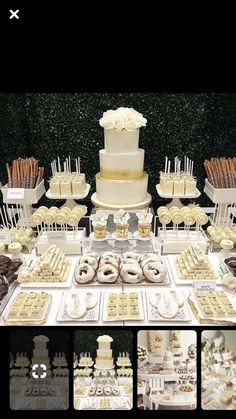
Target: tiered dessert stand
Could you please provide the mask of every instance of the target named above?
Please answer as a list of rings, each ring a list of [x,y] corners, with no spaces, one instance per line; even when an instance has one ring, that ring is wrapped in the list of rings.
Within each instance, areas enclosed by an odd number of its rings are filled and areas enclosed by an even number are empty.
[[[57,195],[51,194],[50,188],[46,193],[46,197],[52,200],[66,200],[66,202],[60,207],[67,207],[71,209],[72,209],[79,204],[74,201],[77,200],[82,200],[86,198],[90,190],[90,184],[86,183],[86,188],[83,194],[77,195]]]
[[[160,184],[157,184],[156,187],[157,192],[160,197],[167,199],[172,199],[172,201],[168,204],[165,206],[168,208],[172,208],[170,207],[176,206],[180,208],[183,206],[182,201],[181,203],[180,199],[193,199],[198,198],[201,194],[201,193],[197,188],[196,190],[196,194],[194,195],[171,195],[163,194],[160,190]]]

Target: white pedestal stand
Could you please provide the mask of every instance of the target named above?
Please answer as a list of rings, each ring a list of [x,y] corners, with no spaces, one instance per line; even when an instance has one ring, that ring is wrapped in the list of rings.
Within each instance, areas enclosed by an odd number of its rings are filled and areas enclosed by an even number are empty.
[[[179,208],[183,207],[184,206],[180,200],[181,199],[193,199],[198,198],[201,194],[201,193],[197,188],[196,190],[196,194],[194,195],[188,196],[190,195],[171,195],[163,194],[160,190],[160,184],[157,184],[156,187],[157,192],[160,197],[167,199],[172,199],[172,201],[168,204],[165,206],[168,208],[172,208],[170,207],[176,206]]]
[[[83,194],[77,195],[73,195],[67,196],[69,195],[57,195],[51,194],[50,188],[46,193],[46,197],[53,200],[64,200],[65,198],[66,202],[59,208],[67,207],[71,209],[80,204],[78,204],[74,201],[77,200],[82,200],[86,198],[89,192],[90,188],[90,184],[86,184],[86,188]]]

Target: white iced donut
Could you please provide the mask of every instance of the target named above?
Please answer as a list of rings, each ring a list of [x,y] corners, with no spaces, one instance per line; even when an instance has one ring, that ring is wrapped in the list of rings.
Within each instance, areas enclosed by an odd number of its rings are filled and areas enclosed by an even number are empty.
[[[90,256],[89,257],[86,253],[85,255],[81,256],[79,260],[79,264],[83,264],[85,263],[91,265],[95,271],[97,270],[98,266],[98,262],[94,257]]]
[[[147,282],[157,282],[161,283],[165,281],[166,277],[166,271],[164,266],[163,263],[159,262],[151,262],[144,265],[143,272]]]
[[[138,260],[129,258],[123,258],[121,262],[121,268],[124,264],[131,263],[129,264],[134,264],[139,266],[139,264]]]
[[[100,255],[96,252],[90,252],[86,254],[86,256],[90,256],[94,258],[98,261],[100,260]]]
[[[117,254],[113,252],[105,252],[102,254],[102,258],[105,259],[109,259],[109,257],[111,257],[117,260],[118,264],[120,261],[120,256]]]
[[[141,259],[141,255],[137,253],[133,252],[125,252],[123,255],[123,260],[126,259],[130,259],[128,258],[132,259],[137,260],[139,263]]]
[[[93,280],[95,276],[95,271],[92,266],[86,263],[82,263],[84,264],[79,264],[76,269],[75,275],[75,279],[78,284],[84,284],[91,283]]]
[[[160,256],[155,254],[150,253],[150,254],[143,255],[145,256],[142,258],[141,265],[142,269],[144,267],[146,263],[156,262],[160,262]]]
[[[109,263],[106,263],[99,267],[97,274],[98,281],[101,283],[113,283],[117,281],[119,274],[117,267]]]
[[[122,277],[123,282],[132,284],[141,282],[143,278],[143,273],[141,267],[135,264],[129,263],[122,265],[122,267],[120,273],[121,279]]]

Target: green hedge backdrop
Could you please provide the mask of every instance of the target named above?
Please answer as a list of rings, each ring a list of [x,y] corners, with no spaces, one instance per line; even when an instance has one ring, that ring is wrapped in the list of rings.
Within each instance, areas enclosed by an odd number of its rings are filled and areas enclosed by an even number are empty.
[[[99,168],[99,161],[98,152],[103,146],[103,131],[98,122],[104,111],[122,106],[132,107],[143,114],[147,121],[147,127],[141,129],[140,138],[140,147],[145,148],[145,169],[149,174],[149,192],[153,195],[154,204],[159,205],[164,201],[157,196],[155,186],[158,181],[158,172],[163,168],[165,155],[173,159],[176,155],[183,157],[186,153],[194,162],[194,173],[198,178],[198,187],[203,190],[205,174],[203,164],[204,159],[214,156],[232,156],[236,154],[236,94],[164,94],[142,93],[99,93],[67,94],[63,93],[55,94],[30,94],[0,94],[0,179],[4,184],[6,180],[5,163],[19,156],[23,157],[32,155],[40,160],[40,164],[45,166],[47,180],[50,175],[50,162],[58,155],[63,158],[69,155],[81,157],[82,170],[86,173],[87,180],[91,185],[91,193],[95,191],[95,175]],[[212,205],[203,193],[198,202],[205,205]],[[42,202],[48,202],[44,196]]]

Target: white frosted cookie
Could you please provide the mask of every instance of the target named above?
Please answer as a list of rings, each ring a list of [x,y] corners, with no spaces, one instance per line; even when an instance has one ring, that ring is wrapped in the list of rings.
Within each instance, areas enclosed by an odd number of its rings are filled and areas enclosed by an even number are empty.
[[[158,302],[157,307],[159,313],[162,317],[167,319],[172,318],[173,318],[177,315],[178,311],[179,308],[177,303],[171,298],[172,299],[168,302],[167,302],[163,299],[162,299]]]
[[[66,310],[69,317],[73,319],[78,319],[84,317],[85,313],[86,313],[87,307],[86,302],[82,299],[76,299],[76,303],[75,304],[72,298],[71,298],[69,303],[66,306]]]

